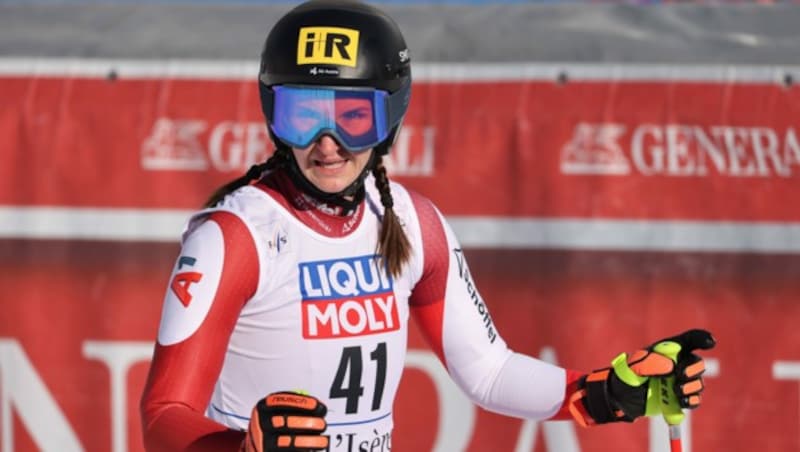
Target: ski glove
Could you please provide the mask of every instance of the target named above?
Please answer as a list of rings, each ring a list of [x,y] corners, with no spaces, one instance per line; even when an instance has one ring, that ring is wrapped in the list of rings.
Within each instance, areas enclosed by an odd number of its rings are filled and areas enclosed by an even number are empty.
[[[326,406],[320,401],[314,397],[292,392],[278,392],[269,395],[258,402],[252,411],[247,433],[242,445],[241,452],[307,452],[324,450],[328,447],[329,437],[322,434],[327,426],[324,418],[327,412]]]
[[[643,415],[650,416],[662,414],[666,416],[682,416],[681,408],[695,409],[701,403],[700,394],[704,388],[702,376],[705,367],[703,359],[692,352],[698,349],[707,350],[714,347],[716,341],[708,331],[695,329],[657,342],[628,356],[624,352],[613,360],[610,367],[594,371],[583,377],[578,384],[578,390],[571,396],[569,409],[574,418],[583,426],[621,421],[630,422]]]

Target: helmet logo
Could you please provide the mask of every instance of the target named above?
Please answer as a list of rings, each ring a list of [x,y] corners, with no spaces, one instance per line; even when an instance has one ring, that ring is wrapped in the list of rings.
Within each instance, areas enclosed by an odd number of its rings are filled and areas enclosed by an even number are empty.
[[[404,63],[410,60],[410,56],[409,51],[407,48],[398,52],[398,56],[401,63]]]
[[[297,52],[297,65],[314,64],[332,64],[352,67],[356,67],[359,36],[358,30],[335,27],[302,27],[299,32]]]

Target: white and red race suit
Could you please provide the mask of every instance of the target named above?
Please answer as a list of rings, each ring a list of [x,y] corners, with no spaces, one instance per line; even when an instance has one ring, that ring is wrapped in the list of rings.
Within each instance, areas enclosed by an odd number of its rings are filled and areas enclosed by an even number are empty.
[[[581,375],[511,351],[496,330],[487,307],[476,288],[461,249],[445,219],[429,200],[393,182],[391,186],[395,210],[411,243],[412,255],[397,279],[384,272],[375,254],[383,208],[371,177],[366,180],[366,198],[350,215],[338,215],[299,192],[282,170],[272,172],[256,184],[239,188],[215,208],[201,211],[189,221],[164,302],[156,347],[142,402],[144,440],[148,450],[237,450],[254,404],[272,391],[300,390],[319,398],[328,406],[327,420],[331,451],[387,450],[391,447],[392,407],[404,365],[410,313],[451,376],[469,398],[488,410],[528,419],[569,418],[564,403]]]

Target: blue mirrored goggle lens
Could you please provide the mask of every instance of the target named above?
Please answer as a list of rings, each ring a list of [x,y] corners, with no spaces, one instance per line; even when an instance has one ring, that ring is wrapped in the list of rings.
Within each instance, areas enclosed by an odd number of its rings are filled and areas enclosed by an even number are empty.
[[[299,148],[306,148],[324,134],[330,134],[344,147],[351,151],[362,151],[373,147],[386,139],[390,129],[386,109],[386,100],[388,93],[375,89],[323,88],[283,86],[273,86],[274,96],[272,129],[276,136],[288,145]]]

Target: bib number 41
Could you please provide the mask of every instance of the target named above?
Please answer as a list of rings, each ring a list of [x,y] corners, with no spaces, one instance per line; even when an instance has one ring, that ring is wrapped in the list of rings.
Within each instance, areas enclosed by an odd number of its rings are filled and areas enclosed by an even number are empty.
[[[346,398],[346,414],[357,413],[359,401],[365,390],[362,385],[363,363],[361,346],[343,347],[341,359],[329,393],[330,399],[339,398]],[[376,412],[380,407],[386,379],[387,361],[387,348],[385,342],[380,342],[369,355],[370,360],[375,362],[376,368],[374,390],[372,398],[371,410]]]

